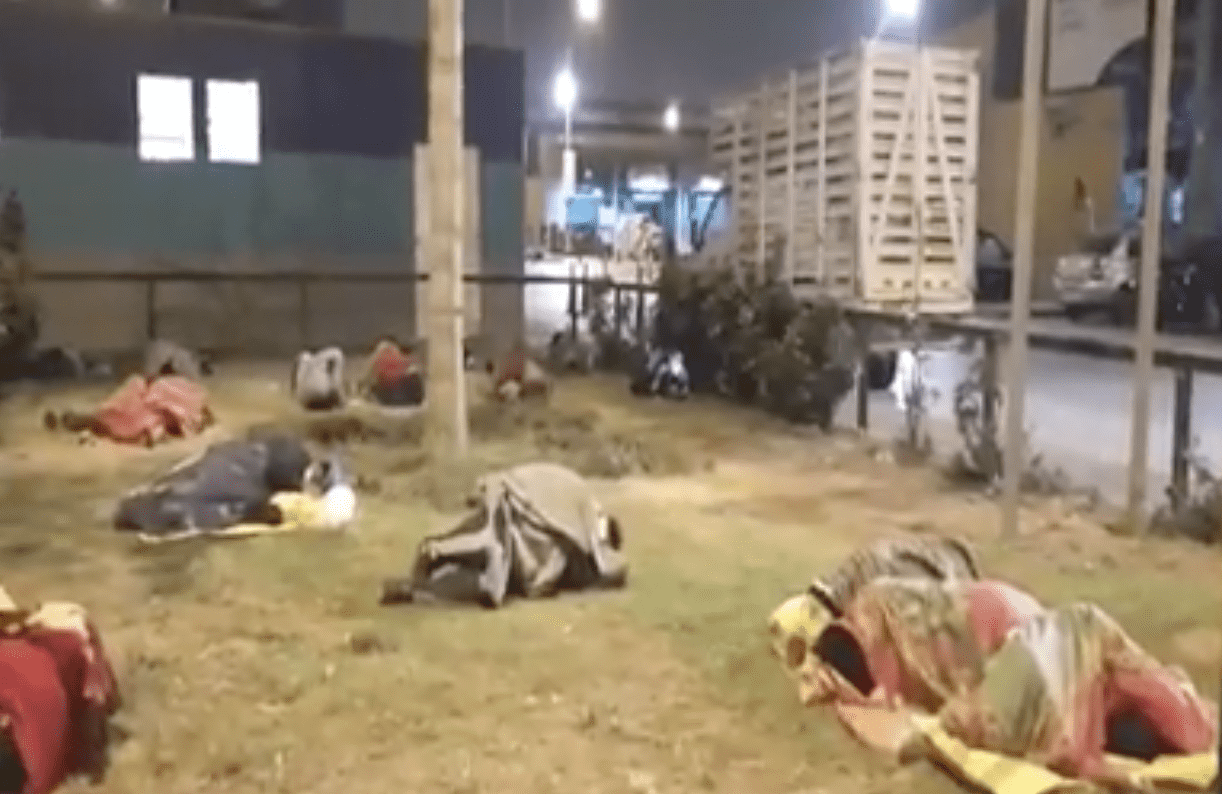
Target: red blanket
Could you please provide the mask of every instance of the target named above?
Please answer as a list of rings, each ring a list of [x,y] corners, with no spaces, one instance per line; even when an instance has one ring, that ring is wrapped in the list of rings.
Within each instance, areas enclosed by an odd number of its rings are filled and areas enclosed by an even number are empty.
[[[0,716],[21,758],[27,777],[22,794],[44,794],[55,788],[67,775],[100,770],[105,756],[105,721],[118,707],[118,697],[113,672],[95,630],[90,626],[88,640],[75,631],[43,628],[28,629],[17,636],[0,638]]]
[[[179,376],[170,375],[158,377],[150,381],[140,376],[132,376],[94,412],[94,432],[98,435],[122,443],[156,444],[167,437],[193,435],[202,431],[209,421],[208,394],[199,383]]]
[[[420,367],[414,356],[389,343],[381,343],[375,350],[370,363],[370,368],[377,383],[383,386],[390,386],[405,378],[410,374],[419,373]]]

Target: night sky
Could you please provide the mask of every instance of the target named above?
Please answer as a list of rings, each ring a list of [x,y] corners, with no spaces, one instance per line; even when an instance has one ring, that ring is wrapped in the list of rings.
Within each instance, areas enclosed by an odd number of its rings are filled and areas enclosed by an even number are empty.
[[[510,44],[527,50],[528,84],[532,116],[549,111],[550,81],[570,41],[576,48],[576,69],[585,98],[703,102],[718,90],[751,83],[765,74],[817,56],[824,49],[876,31],[884,0],[603,0],[603,21],[592,30],[581,31],[574,18],[572,0],[467,0],[468,40],[503,44],[507,26]],[[426,0],[348,0],[348,26],[360,32],[424,38]],[[991,4],[991,0],[925,0],[925,29],[944,27],[966,18]],[[508,27],[504,4],[508,3]]]

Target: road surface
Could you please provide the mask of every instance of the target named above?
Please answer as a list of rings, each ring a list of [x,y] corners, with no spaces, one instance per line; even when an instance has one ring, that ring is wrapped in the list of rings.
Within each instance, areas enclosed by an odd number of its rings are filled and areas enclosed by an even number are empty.
[[[1129,362],[1032,349],[1027,394],[1026,424],[1033,453],[1042,455],[1047,466],[1064,470],[1073,484],[1097,488],[1107,500],[1121,503],[1125,499],[1131,428],[1132,366]],[[929,351],[926,377],[941,394],[933,406],[930,426],[936,452],[949,454],[958,448],[951,403],[954,388],[970,364],[971,357],[952,348]],[[1160,499],[1170,477],[1173,400],[1172,373],[1167,369],[1158,369],[1152,395],[1150,449],[1151,499]],[[1222,411],[1222,377],[1200,373],[1195,376],[1192,433],[1205,457],[1222,467]],[[904,420],[887,391],[871,394],[871,434],[883,437],[899,436]],[[838,421],[843,426],[855,425],[856,402],[850,399],[842,406]]]

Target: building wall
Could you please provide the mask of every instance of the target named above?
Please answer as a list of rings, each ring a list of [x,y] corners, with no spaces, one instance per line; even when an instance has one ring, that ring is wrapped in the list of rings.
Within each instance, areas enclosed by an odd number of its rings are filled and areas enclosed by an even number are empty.
[[[16,188],[27,210],[35,266],[39,271],[149,271],[214,269],[415,272],[412,150],[427,131],[426,75],[423,46],[333,33],[304,33],[287,28],[184,19],[54,12],[0,3],[0,188]],[[414,289],[376,284],[315,285],[308,292],[311,321],[302,329],[296,285],[196,287],[181,283],[159,289],[160,333],[202,346],[286,348],[302,341],[363,346],[387,330],[410,338],[414,324]],[[466,142],[478,151],[482,235],[478,252],[485,272],[522,273],[522,54],[472,46],[467,53]],[[258,79],[262,97],[262,153],[259,165],[212,164],[199,152],[194,162],[150,163],[139,160],[135,81],[140,72],[195,77],[198,96],[207,77]],[[145,336],[145,291],[138,284],[53,283],[41,285],[47,342],[99,348],[128,347]],[[498,328],[482,330],[511,338],[521,332],[521,301],[503,291],[484,295],[481,315]],[[204,139],[207,120],[197,96],[197,138]]]
[[[1105,86],[1046,98],[1040,121],[1039,175],[1037,192],[1034,287],[1037,295],[1049,295],[1052,268],[1058,255],[1074,248],[1089,228],[1085,214],[1074,210],[1075,179],[1081,179],[1092,201],[1097,224],[1105,228],[1117,223],[1125,124],[1123,91]],[[994,71],[997,67],[997,25],[993,13],[987,12],[940,36],[939,45],[977,49],[981,54],[981,118],[978,184],[978,217],[980,227],[993,232],[1008,242],[1013,242],[1016,213],[1017,166],[1021,101],[996,98],[994,91]]]

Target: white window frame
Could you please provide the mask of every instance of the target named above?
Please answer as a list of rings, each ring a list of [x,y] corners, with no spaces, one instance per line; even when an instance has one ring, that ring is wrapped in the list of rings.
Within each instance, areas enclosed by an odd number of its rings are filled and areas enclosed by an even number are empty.
[[[208,147],[208,158],[210,162],[248,165],[258,165],[261,160],[261,123],[262,119],[260,83],[256,80],[208,79],[205,86],[207,113]]]
[[[181,162],[194,160],[196,153],[194,118],[193,85],[190,77],[163,74],[141,73],[136,76],[136,99],[138,123],[137,147],[139,160],[149,162]]]

